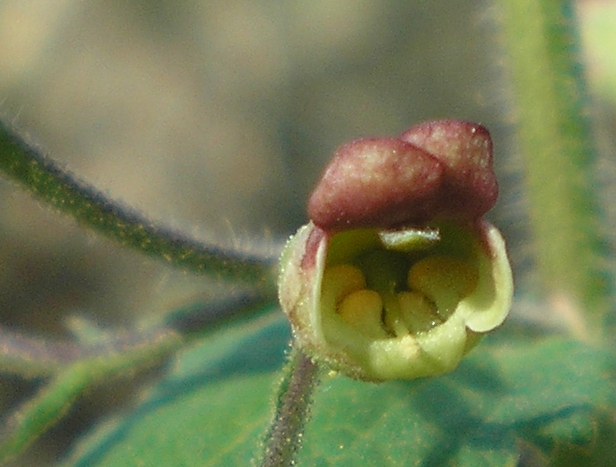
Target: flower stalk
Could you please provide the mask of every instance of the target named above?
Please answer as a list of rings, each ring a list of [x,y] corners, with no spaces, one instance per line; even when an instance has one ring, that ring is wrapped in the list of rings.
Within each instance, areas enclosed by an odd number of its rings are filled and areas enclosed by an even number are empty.
[[[320,367],[308,357],[300,349],[294,348],[291,353],[288,363],[284,371],[285,375],[280,385],[274,419],[266,437],[263,457],[260,463],[260,467],[288,467],[294,465],[294,461],[301,444],[305,424],[307,420],[312,398],[312,393],[318,381]]]

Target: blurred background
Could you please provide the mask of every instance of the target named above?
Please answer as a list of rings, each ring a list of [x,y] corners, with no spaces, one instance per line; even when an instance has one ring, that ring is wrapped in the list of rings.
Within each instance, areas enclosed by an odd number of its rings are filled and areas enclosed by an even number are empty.
[[[418,121],[453,117],[482,123],[492,131],[502,195],[490,217],[507,236],[520,292],[516,317],[548,322],[553,318],[544,306],[538,316],[532,277],[532,252],[526,230],[521,166],[512,137],[515,117],[507,82],[507,63],[499,48],[498,11],[490,2],[474,0],[311,0],[149,0],[0,0],[0,114],[64,167],[116,200],[199,240],[275,252],[282,241],[306,220],[303,206],[332,150],[351,139],[366,136],[394,136]],[[119,329],[216,294],[221,286],[118,247],[81,228],[71,219],[47,209],[9,181],[0,177],[0,325],[18,332],[55,339],[70,339],[69,321],[78,315],[105,329]],[[591,107],[600,155],[597,172],[607,200],[613,192],[616,128],[616,27],[616,8],[610,0],[585,0],[577,4],[592,101]],[[100,389],[75,407],[71,416],[13,465],[44,465],[65,452],[75,432],[85,429],[109,408],[123,407],[133,391],[129,384],[116,384]],[[36,385],[3,375],[0,381],[0,414],[36,389]],[[606,225],[615,225],[614,211],[607,203]]]

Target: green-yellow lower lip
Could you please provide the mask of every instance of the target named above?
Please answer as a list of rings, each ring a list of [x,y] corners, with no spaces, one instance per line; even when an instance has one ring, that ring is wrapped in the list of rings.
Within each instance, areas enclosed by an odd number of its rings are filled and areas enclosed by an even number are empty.
[[[423,232],[415,228],[411,233],[399,232],[394,240],[391,236],[384,238],[376,229],[360,229],[323,237],[310,271],[291,272],[295,266],[288,264],[282,267],[281,287],[289,287],[293,280],[308,280],[309,284],[293,285],[300,292],[293,301],[282,299],[290,294],[281,290],[281,302],[292,322],[296,338],[311,356],[352,377],[371,380],[408,379],[439,374],[455,368],[463,356],[477,341],[476,336],[500,325],[509,311],[513,289],[511,273],[502,237],[492,225],[481,221],[476,223],[442,223]],[[302,250],[308,231],[299,230],[296,245],[292,239],[287,248]],[[291,263],[302,255],[287,252],[282,257]]]

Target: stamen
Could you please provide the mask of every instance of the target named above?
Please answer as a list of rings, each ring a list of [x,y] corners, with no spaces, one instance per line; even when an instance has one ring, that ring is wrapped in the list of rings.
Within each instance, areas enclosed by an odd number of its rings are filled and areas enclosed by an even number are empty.
[[[383,306],[385,311],[384,320],[386,327],[393,335],[400,336],[407,335],[409,331],[403,320],[397,297],[397,293],[400,288],[405,288],[405,276],[409,266],[409,259],[404,255],[397,252],[382,250],[372,250],[358,259],[358,263],[364,272],[366,277],[366,281],[369,288],[378,292],[383,302]]]
[[[409,292],[405,291],[398,294],[398,299],[400,306],[403,321],[408,328],[414,334],[425,332],[442,323],[443,319],[439,315],[434,303],[429,300],[425,295],[417,292]]]
[[[459,301],[473,291],[478,281],[478,271],[468,263],[455,257],[434,255],[419,261],[413,265],[408,274],[408,285],[411,290],[421,292],[436,304],[438,313],[445,319],[454,312]]]
[[[382,313],[383,303],[379,294],[373,290],[363,289],[348,295],[340,304],[338,308],[339,315],[347,322],[355,327],[368,337],[385,339],[389,337],[382,325]]]
[[[324,272],[323,277],[323,282],[322,299],[330,302],[335,307],[349,294],[355,291],[366,288],[364,275],[360,269],[349,264],[342,264],[327,268]]]

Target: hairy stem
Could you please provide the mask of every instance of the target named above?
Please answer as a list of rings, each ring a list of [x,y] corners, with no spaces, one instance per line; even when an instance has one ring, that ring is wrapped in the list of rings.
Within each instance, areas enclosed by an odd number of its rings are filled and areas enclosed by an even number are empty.
[[[88,388],[102,381],[107,381],[124,373],[154,365],[161,362],[182,344],[182,339],[177,333],[168,331],[150,337],[124,351],[91,357],[76,361],[63,370],[33,398],[29,400],[9,416],[2,427],[0,439],[0,463],[18,454],[66,414],[77,398]]]
[[[252,317],[257,309],[269,309],[263,305],[272,302],[257,293],[245,292],[208,304],[170,314],[161,325],[145,329],[138,329],[95,342],[86,346],[73,343],[53,343],[38,339],[29,338],[0,329],[0,369],[5,372],[13,372],[25,377],[52,377],[51,381],[33,398],[26,402],[6,418],[0,429],[0,463],[18,454],[63,417],[81,394],[89,388],[108,379],[127,374],[158,364],[183,346],[200,337],[221,322],[232,318]]]
[[[245,282],[273,292],[275,288],[275,258],[258,256],[250,252],[240,251],[216,245],[201,244],[179,233],[163,228],[122,206],[109,200],[99,191],[75,179],[73,175],[33,149],[22,139],[14,134],[4,123],[0,121],[0,170],[23,185],[39,198],[75,218],[81,223],[122,244],[171,263],[198,272],[224,279]]]
[[[88,342],[55,342],[40,338],[26,336],[0,327],[0,371],[19,375],[24,378],[38,378],[56,375],[66,367],[80,360],[96,358],[103,360],[109,356],[125,353],[129,354],[138,348],[146,346],[157,336],[165,334],[177,334],[186,342],[201,337],[229,320],[253,317],[258,310],[269,310],[273,304],[271,298],[254,290],[235,291],[228,296],[218,298],[212,301],[169,312],[160,324],[144,328],[137,328],[127,332],[110,334]]]
[[[303,430],[307,420],[312,399],[312,393],[318,382],[319,367],[299,349],[294,346],[289,362],[284,370],[285,375],[281,383],[278,393],[274,419],[266,437],[261,467],[283,467],[293,465],[295,457],[301,445]]]
[[[9,373],[18,374],[26,378],[46,377],[57,373],[70,361],[76,358],[80,353],[77,345],[70,343],[52,343],[43,339],[26,336],[8,331],[0,327],[0,368],[3,373]]]
[[[167,314],[164,320],[166,327],[177,331],[186,337],[197,338],[202,336],[204,332],[208,332],[222,324],[228,324],[230,320],[241,319],[248,316],[253,317],[258,309],[271,310],[275,303],[269,296],[262,294],[257,290],[244,290],[235,292],[228,296],[220,297],[202,304],[197,304]]]
[[[583,336],[601,337],[612,293],[612,280],[601,265],[607,254],[606,241],[600,234],[601,211],[592,172],[595,159],[588,114],[584,80],[576,46],[579,42],[574,22],[573,2],[566,0],[501,0],[500,5],[503,13],[502,28],[505,45],[509,57],[517,123],[519,148],[524,157],[527,191],[530,203],[530,218],[535,240],[535,252],[542,284],[546,289],[550,298],[563,309],[578,313],[586,323],[585,329],[574,331]]]

